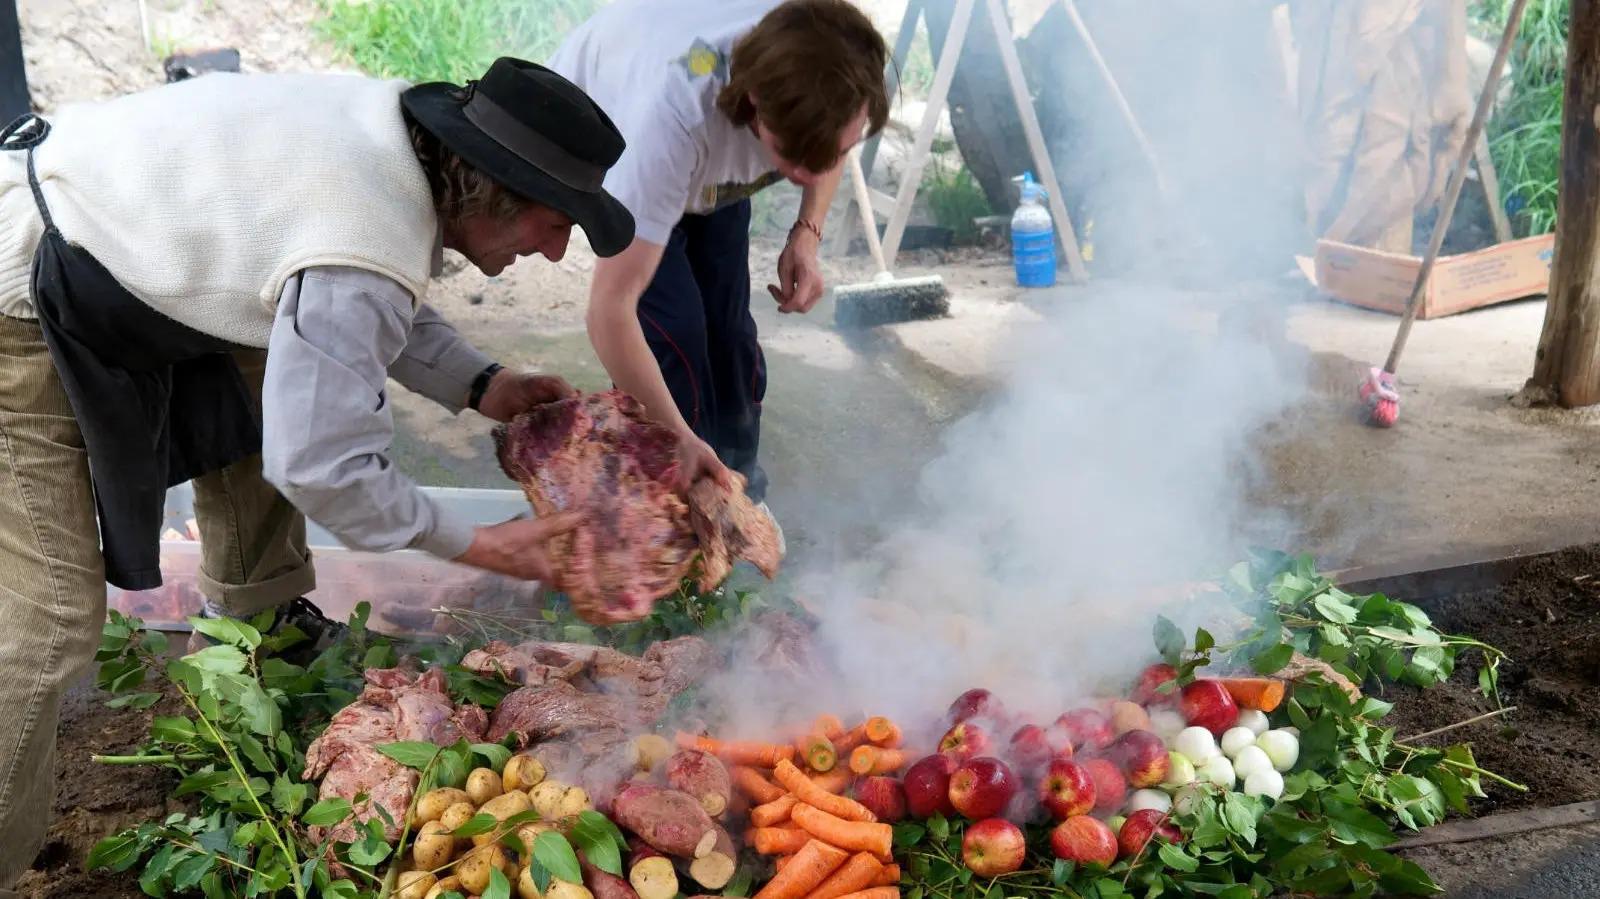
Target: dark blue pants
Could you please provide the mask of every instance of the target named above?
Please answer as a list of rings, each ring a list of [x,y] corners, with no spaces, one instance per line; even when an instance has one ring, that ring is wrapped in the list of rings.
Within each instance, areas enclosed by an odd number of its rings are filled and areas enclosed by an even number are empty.
[[[685,215],[672,231],[656,274],[640,299],[638,312],[641,326],[679,410],[694,432],[715,449],[723,463],[748,478],[747,493],[758,502],[766,495],[767,477],[758,463],[761,404],[767,386],[765,365],[750,307],[749,244],[750,202],[745,200],[707,215]]]

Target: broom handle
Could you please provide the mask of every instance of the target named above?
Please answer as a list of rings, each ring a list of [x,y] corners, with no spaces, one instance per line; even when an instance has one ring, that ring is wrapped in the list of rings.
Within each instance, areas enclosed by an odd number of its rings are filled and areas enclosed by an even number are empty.
[[[851,172],[856,201],[864,228],[866,240],[871,254],[881,273],[888,271],[878,233],[865,174],[862,167],[860,146],[856,145],[847,154],[852,168]]]
[[[1435,224],[1428,251],[1421,264],[1390,353],[1383,370],[1394,375],[1416,315],[1420,298],[1443,243],[1462,189],[1469,164],[1486,121],[1500,79],[1528,0],[1515,0],[1509,14],[1502,38],[1486,78],[1471,122],[1440,206],[1440,214]]]

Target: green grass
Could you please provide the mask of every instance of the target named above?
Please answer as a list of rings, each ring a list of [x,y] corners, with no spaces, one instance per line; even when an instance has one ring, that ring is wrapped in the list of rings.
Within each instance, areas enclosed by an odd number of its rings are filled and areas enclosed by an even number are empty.
[[[992,211],[981,187],[962,161],[956,148],[947,141],[936,141],[920,189],[937,224],[953,232],[953,241],[958,244],[970,244],[977,238],[979,229],[974,223],[975,218],[990,215]]]
[[[323,0],[324,15],[315,25],[320,36],[351,57],[355,64],[369,74],[418,82],[440,80],[461,83],[480,76],[494,59],[505,54],[543,63],[567,32],[595,11],[603,0],[367,0],[363,2]]]
[[[1525,11],[1512,56],[1513,76],[1510,97],[1490,123],[1490,149],[1501,183],[1502,198],[1519,235],[1540,234],[1552,230],[1556,216],[1560,164],[1561,128],[1568,24],[1570,20],[1570,0],[1531,0]],[[1476,0],[1472,8],[1474,27],[1483,38],[1497,44],[1511,0]]]

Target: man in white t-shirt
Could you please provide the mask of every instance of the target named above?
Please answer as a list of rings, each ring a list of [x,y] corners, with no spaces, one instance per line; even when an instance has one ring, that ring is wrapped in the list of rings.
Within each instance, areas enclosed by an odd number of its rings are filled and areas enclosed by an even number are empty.
[[[845,0],[616,0],[571,33],[548,64],[587,92],[612,117],[628,144],[604,185],[635,216],[637,237],[623,253],[597,262],[587,321],[594,348],[616,385],[643,402],[651,416],[681,433],[685,484],[706,475],[729,480],[729,468],[745,476],[751,498],[762,501],[767,481],[757,462],[760,414],[767,376],[750,307],[749,239],[750,195],[784,177],[804,188],[801,208],[779,261],[777,284],[767,287],[782,313],[808,312],[824,292],[818,254],[823,220],[840,179],[843,154],[867,133],[877,133],[887,120],[886,45],[865,14]]]

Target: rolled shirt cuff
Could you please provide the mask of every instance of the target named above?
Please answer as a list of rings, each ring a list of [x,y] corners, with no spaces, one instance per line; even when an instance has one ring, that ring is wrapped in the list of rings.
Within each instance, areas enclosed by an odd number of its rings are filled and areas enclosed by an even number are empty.
[[[414,547],[441,559],[455,560],[465,553],[473,541],[475,530],[474,524],[442,507],[429,496],[427,500],[433,508],[433,527],[419,538]]]

